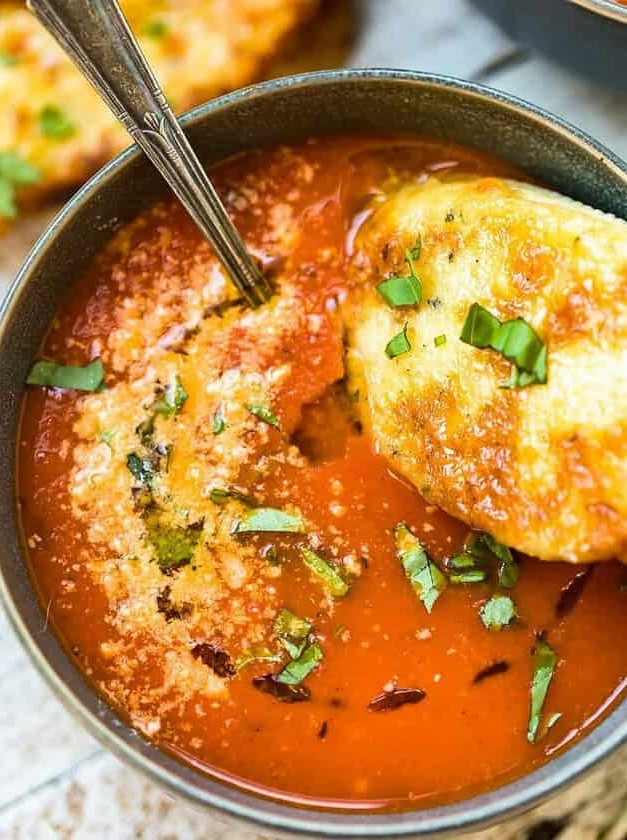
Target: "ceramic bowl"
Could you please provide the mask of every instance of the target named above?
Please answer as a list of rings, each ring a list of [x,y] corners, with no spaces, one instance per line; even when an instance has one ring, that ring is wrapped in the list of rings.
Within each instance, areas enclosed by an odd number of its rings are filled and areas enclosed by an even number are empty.
[[[115,714],[75,666],[45,620],[23,548],[16,506],[15,450],[24,380],[65,287],[86,267],[118,226],[128,221],[165,191],[160,179],[134,147],[105,167],[70,200],[33,248],[2,307],[0,318],[0,523],[0,587],[7,610],[27,650],[50,686],[83,725],[113,752],[172,791],[195,803],[254,823],[275,834],[382,838],[453,834],[485,826],[532,807],[578,777],[627,740],[627,701],[587,735],[540,769],[488,793],[445,806],[401,813],[370,814],[320,811],[259,798],[214,777],[197,772],[151,744]],[[504,158],[563,193],[627,219],[627,166],[599,144],[554,117],[506,95],[462,81],[394,70],[345,70],[289,77],[242,90],[197,108],[184,118],[184,127],[204,163],[210,165],[242,150],[324,134],[355,132],[414,132],[450,140]]]
[[[605,86],[620,90],[627,91],[627,6],[610,0],[472,0],[473,4],[491,16],[512,38],[543,53],[579,74]]]

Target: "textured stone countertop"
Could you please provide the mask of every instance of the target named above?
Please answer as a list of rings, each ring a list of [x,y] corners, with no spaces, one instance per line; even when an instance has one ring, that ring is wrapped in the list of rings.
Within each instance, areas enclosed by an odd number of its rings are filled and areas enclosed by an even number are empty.
[[[257,834],[231,825],[171,798],[161,789],[115,759],[77,726],[40,678],[20,646],[0,608],[0,840],[7,838],[64,838],[165,839],[242,840],[251,836],[270,840],[272,833]],[[620,155],[627,158],[627,96],[592,86],[509,41],[462,0],[361,0],[365,18],[349,63],[356,66],[397,66],[448,74],[480,81],[531,100],[590,132]],[[506,824],[468,837],[486,840],[619,840],[627,839],[627,751],[622,751],[584,780],[535,811]],[[51,210],[24,220],[0,242],[0,298],[4,293],[22,257],[51,214]]]

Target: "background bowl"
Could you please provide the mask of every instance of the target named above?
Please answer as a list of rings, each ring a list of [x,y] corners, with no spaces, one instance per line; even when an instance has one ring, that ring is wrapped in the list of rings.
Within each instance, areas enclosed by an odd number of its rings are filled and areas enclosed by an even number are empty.
[[[475,6],[488,14],[514,39],[536,49],[587,78],[614,89],[627,90],[627,5],[620,5],[612,0],[471,0]]]
[[[65,704],[94,735],[118,755],[189,800],[277,830],[321,836],[389,837],[450,833],[485,826],[534,805],[574,779],[627,740],[627,702],[623,704],[577,744],[540,769],[512,783],[463,802],[413,812],[371,815],[314,811],[262,799],[197,772],[156,748],[116,716],[78,671],[46,622],[23,553],[16,507],[15,448],[24,378],[64,289],[86,266],[119,225],[129,220],[164,192],[164,186],[142,155],[132,148],[104,168],[69,202],[38,241],[15,282],[0,312],[0,458],[2,469],[0,485],[0,590],[16,629],[40,671]],[[451,79],[395,70],[348,70],[289,77],[230,94],[192,111],[184,120],[186,131],[204,163],[210,165],[242,150],[328,133],[365,132],[415,132],[450,140],[505,158],[556,189],[627,219],[627,165],[582,133],[551,116],[501,93]]]

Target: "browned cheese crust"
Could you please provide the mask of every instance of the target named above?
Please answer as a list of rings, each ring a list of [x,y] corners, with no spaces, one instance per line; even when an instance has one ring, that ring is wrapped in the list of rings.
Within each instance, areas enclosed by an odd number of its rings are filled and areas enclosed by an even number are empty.
[[[475,177],[447,183],[431,178],[426,184],[405,186],[378,206],[359,234],[354,266],[366,286],[349,312],[352,373],[368,394],[366,417],[378,446],[427,498],[475,528],[488,531],[501,542],[543,559],[587,562],[618,557],[627,562],[627,223],[536,187],[498,179]],[[548,347],[548,384],[512,389],[499,387],[508,379],[511,365],[499,353],[466,345],[458,339],[469,308],[475,301],[503,320],[520,316],[534,327]],[[418,308],[388,308],[374,288],[388,274],[406,273],[405,252],[421,236],[422,252],[416,267],[423,285],[423,302]],[[389,360],[383,348],[407,322],[411,352]],[[447,342],[436,345],[434,339],[443,334]]]

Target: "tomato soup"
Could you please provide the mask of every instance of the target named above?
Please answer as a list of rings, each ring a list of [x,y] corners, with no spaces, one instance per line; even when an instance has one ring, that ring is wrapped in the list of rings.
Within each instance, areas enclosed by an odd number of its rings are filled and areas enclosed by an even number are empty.
[[[101,695],[142,734],[197,769],[270,797],[340,809],[405,809],[449,802],[496,787],[540,766],[585,733],[624,695],[627,671],[625,570],[617,561],[585,566],[544,562],[518,555],[432,506],[376,450],[361,416],[365,396],[345,378],[343,308],[355,281],[350,266],[356,234],[379,200],[403,181],[424,182],[433,172],[522,177],[503,163],[446,143],[407,137],[340,137],[245,154],[214,169],[214,179],[235,222],[276,286],[275,298],[257,311],[247,310],[190,220],[174,201],[165,199],[116,234],[85,275],[72,284],[51,325],[40,355],[68,367],[36,371],[25,399],[19,449],[19,498],[25,542],[45,612],[78,667]]]

